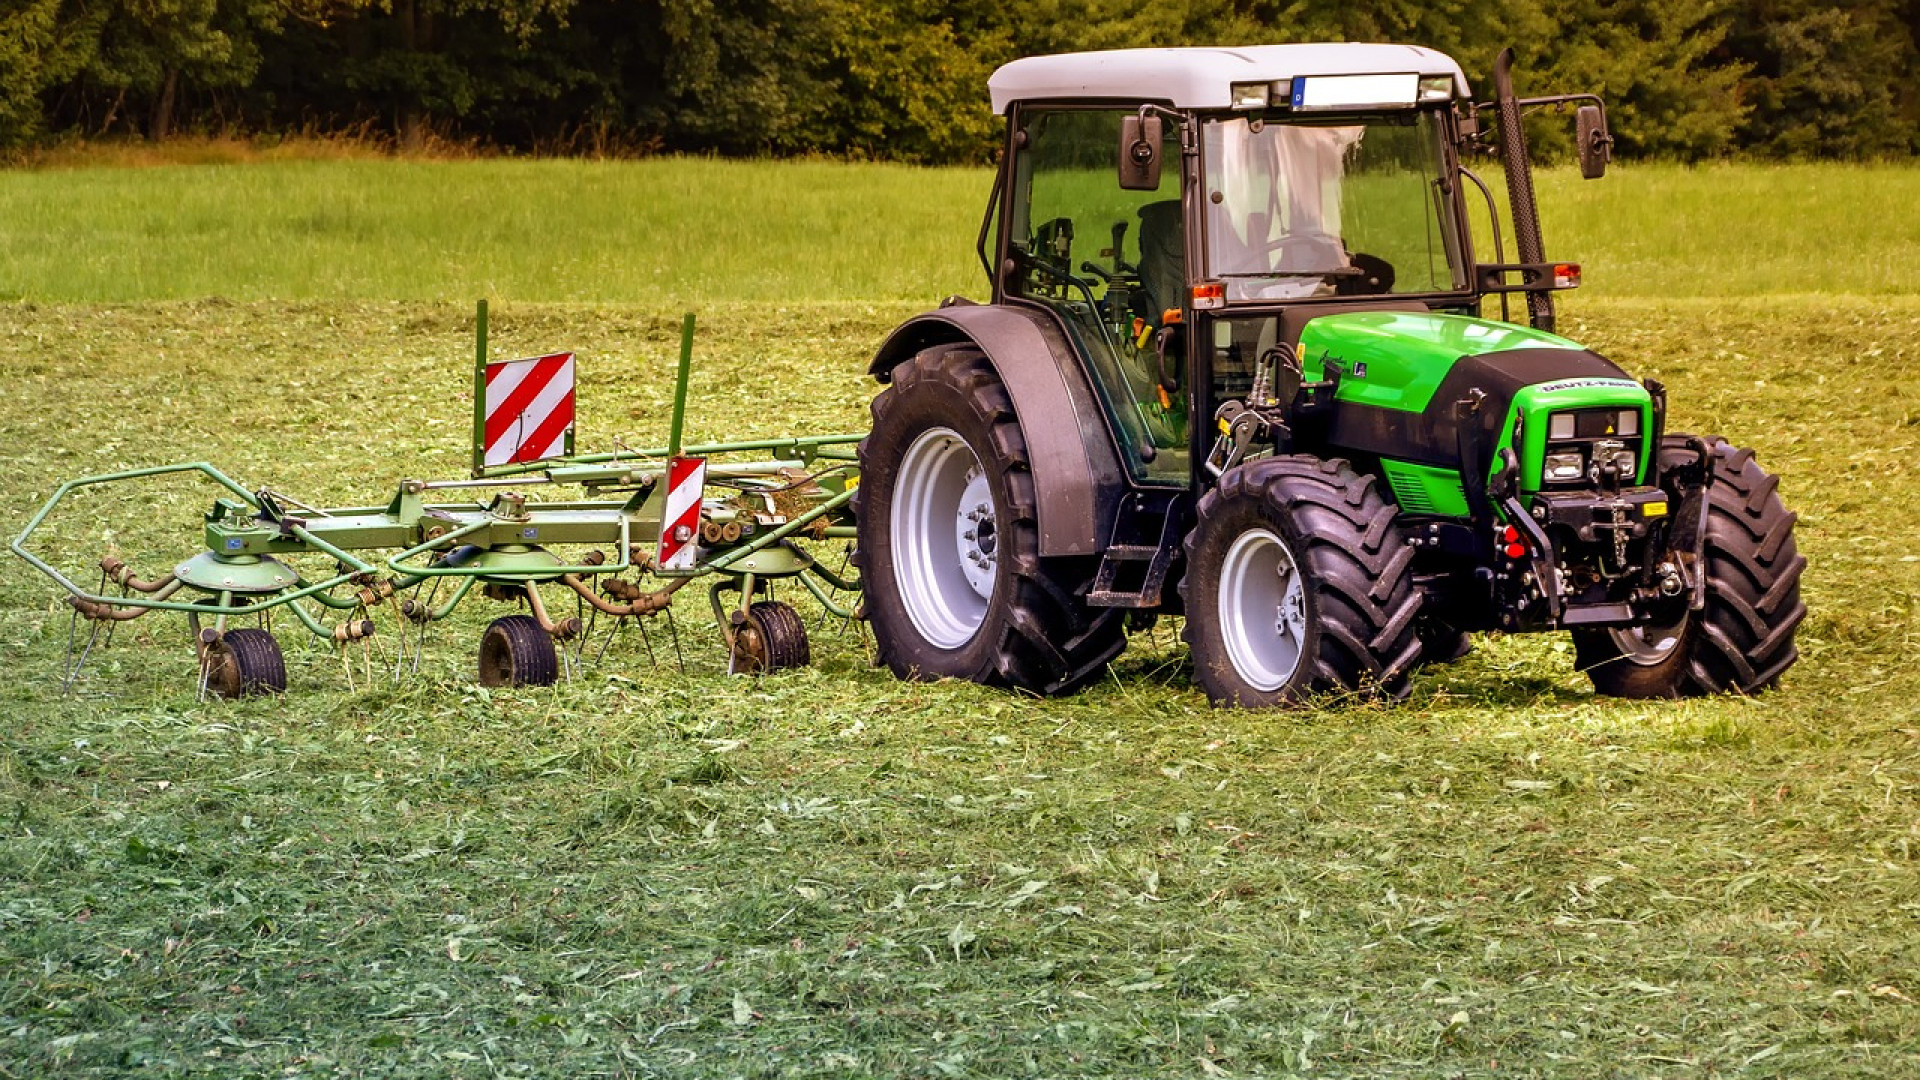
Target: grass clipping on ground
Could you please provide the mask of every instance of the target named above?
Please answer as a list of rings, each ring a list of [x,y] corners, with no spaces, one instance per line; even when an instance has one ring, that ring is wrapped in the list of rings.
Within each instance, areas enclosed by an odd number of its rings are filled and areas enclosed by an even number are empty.
[[[903,685],[871,667],[863,638],[816,621],[813,668],[763,679],[730,679],[701,605],[682,605],[683,673],[666,638],[627,634],[579,680],[550,690],[486,692],[471,677],[484,603],[430,637],[421,677],[396,686],[354,652],[355,691],[337,653],[288,638],[293,690],[284,700],[197,704],[184,626],[161,615],[124,626],[68,697],[57,693],[65,611],[19,562],[0,570],[0,635],[10,667],[0,751],[0,1076],[85,1075],[1315,1075],[1911,1075],[1920,1025],[1920,678],[1913,669],[1920,574],[1919,302],[1694,302],[1575,305],[1561,328],[1671,389],[1674,429],[1727,435],[1779,472],[1809,560],[1801,665],[1762,699],[1637,703],[1593,699],[1561,636],[1480,639],[1471,658],[1422,675],[1407,706],[1257,714],[1208,710],[1169,624],[1135,637],[1109,680],[1073,698],[1041,702],[963,685]],[[469,311],[449,304],[245,305],[211,302],[122,307],[17,305],[0,312],[0,415],[10,533],[62,477],[198,458],[310,502],[381,503],[400,477],[456,475],[466,462]],[[906,307],[703,308],[689,438],[859,430],[870,393],[864,358]],[[500,356],[573,347],[582,358],[582,450],[657,442],[666,422],[678,311],[497,304],[493,340]],[[192,551],[211,489],[155,484],[63,512],[44,541],[78,570],[109,548],[148,568]]]

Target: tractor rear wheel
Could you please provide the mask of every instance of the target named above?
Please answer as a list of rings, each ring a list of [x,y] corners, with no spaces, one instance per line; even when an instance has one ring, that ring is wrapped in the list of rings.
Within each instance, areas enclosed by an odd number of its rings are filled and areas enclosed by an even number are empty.
[[[1186,541],[1187,567],[1182,589],[1186,613],[1185,636],[1192,650],[1196,678],[1215,705],[1250,707],[1298,705],[1317,695],[1361,691],[1403,700],[1421,651],[1416,625],[1421,599],[1410,572],[1414,553],[1395,529],[1396,510],[1373,478],[1359,475],[1345,461],[1283,455],[1257,460],[1228,471],[1198,505],[1196,525]]]
[[[208,691],[216,697],[229,699],[262,694],[281,694],[286,690],[287,678],[282,651],[277,641],[269,631],[249,628],[229,630],[204,647],[201,658],[202,673]]]
[[[559,664],[553,636],[530,615],[518,614],[495,619],[484,632],[479,649],[478,668],[480,685],[488,687],[553,685],[558,679]]]
[[[865,602],[881,661],[900,678],[928,680],[949,677],[1044,694],[1067,692],[1095,678],[1126,641],[1121,609],[1091,609],[1082,601],[1098,565],[1094,557],[1044,558],[1040,555],[1033,468],[1024,435],[1004,384],[984,354],[970,344],[930,347],[892,370],[890,385],[872,401],[873,430],[859,446],[861,480],[855,498]]]
[[[1786,509],[1778,493],[1778,477],[1756,463],[1753,452],[1713,438],[1705,547],[1700,563],[1706,575],[1705,608],[1696,612],[1681,611],[1663,624],[1575,630],[1576,665],[1587,672],[1598,694],[1628,698],[1670,698],[1731,692],[1751,695],[1772,686],[1798,658],[1793,635],[1807,612],[1798,590],[1806,561],[1794,542],[1795,514]],[[1685,448],[1690,436],[1675,434],[1664,439],[1662,460],[1693,453]]]

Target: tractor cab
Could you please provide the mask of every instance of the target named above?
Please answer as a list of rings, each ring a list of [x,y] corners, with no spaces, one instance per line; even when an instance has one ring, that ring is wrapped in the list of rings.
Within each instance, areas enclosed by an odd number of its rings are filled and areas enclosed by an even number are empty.
[[[1043,305],[1064,323],[1082,355],[1134,481],[1187,487],[1217,436],[1207,418],[1251,389],[1258,360],[1283,341],[1280,311],[1305,304],[1376,310],[1384,305],[1478,313],[1471,246],[1455,159],[1467,83],[1456,63],[1433,50],[1383,45],[1281,45],[1242,49],[1146,50],[1027,59],[1006,65],[990,81],[996,109],[1010,116],[1005,198],[998,208],[995,302]],[[1171,96],[1142,105],[1142,87],[1164,88]]]

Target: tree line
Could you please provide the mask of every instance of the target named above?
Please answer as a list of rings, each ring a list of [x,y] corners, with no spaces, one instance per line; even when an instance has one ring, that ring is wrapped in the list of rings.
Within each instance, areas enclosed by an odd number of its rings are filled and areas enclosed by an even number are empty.
[[[998,64],[1022,55],[1101,48],[1310,40],[1385,40],[1431,45],[1457,57],[1485,95],[1496,50],[1514,45],[1521,93],[1592,90],[1607,99],[1620,152],[1694,160],[1726,155],[1860,158],[1920,152],[1920,0],[1429,0],[1155,0],[1029,0],[1013,4],[962,0],[0,0],[0,149],[67,137],[375,133],[409,149],[437,137],[515,151],[582,153],[828,154],[939,164],[990,160],[998,126],[986,102],[985,79]]]

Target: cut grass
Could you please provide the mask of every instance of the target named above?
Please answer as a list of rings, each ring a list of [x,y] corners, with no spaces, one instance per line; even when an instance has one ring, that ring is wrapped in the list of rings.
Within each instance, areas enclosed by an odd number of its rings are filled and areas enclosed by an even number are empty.
[[[1421,676],[1409,705],[1259,714],[1211,711],[1190,683],[1170,626],[1137,637],[1106,683],[1045,703],[965,685],[904,685],[873,669],[857,635],[816,632],[816,667],[761,680],[728,679],[696,604],[683,611],[688,672],[653,667],[632,633],[581,680],[546,691],[483,692],[470,678],[483,604],[436,633],[421,681],[349,692],[336,654],[287,639],[294,690],[285,700],[196,704],[183,628],[157,617],[126,625],[69,698],[56,693],[64,611],[18,562],[0,572],[0,634],[13,676],[0,692],[0,1075],[713,1075],[1911,1076],[1920,1035],[1920,620],[1920,389],[1920,301],[1848,299],[1594,301],[1572,304],[1561,328],[1670,386],[1675,425],[1756,446],[1800,516],[1810,616],[1786,687],[1756,700],[1633,703],[1593,699],[1559,637],[1484,638],[1470,659]],[[0,311],[0,442],[14,449],[5,498],[17,524],[62,476],[202,457],[306,499],[367,503],[403,475],[458,473],[464,457],[468,306],[440,303],[17,304]],[[706,304],[690,416],[694,438],[857,429],[865,417],[864,358],[910,303]],[[503,355],[572,346],[583,356],[583,446],[659,439],[678,324],[671,307],[499,304],[493,338]],[[145,567],[191,550],[206,494],[149,486],[135,499],[78,503],[48,534],[76,569],[111,544]]]

